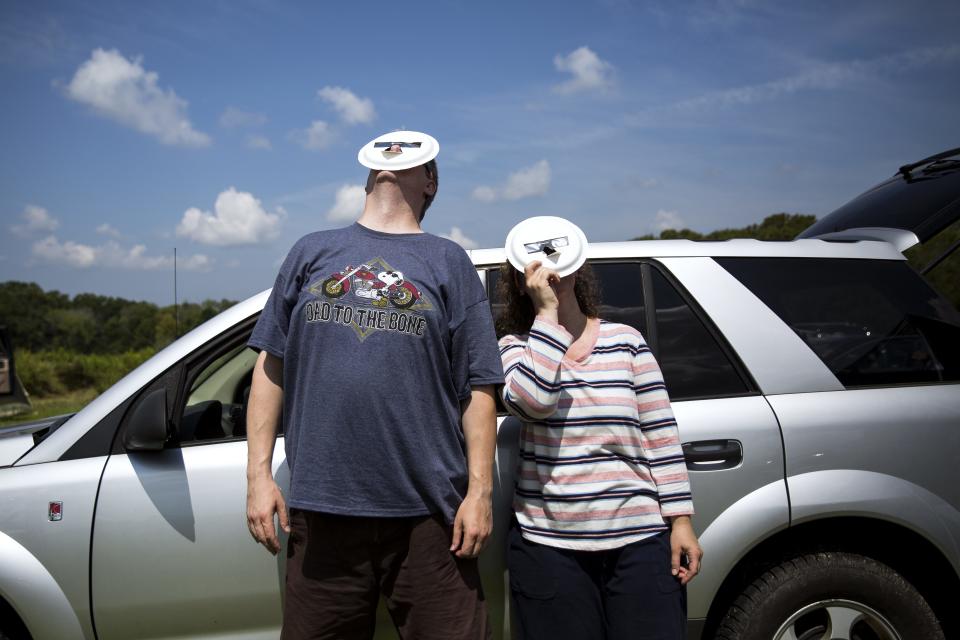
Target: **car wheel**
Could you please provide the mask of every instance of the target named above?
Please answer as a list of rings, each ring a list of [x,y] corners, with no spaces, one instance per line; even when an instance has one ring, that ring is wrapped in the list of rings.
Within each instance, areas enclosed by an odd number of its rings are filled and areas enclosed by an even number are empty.
[[[719,625],[716,636],[717,640],[809,640],[827,638],[839,638],[851,640],[908,640],[914,638],[942,640],[944,635],[932,610],[917,590],[893,569],[871,558],[851,553],[818,552],[789,559],[766,571],[738,596]]]

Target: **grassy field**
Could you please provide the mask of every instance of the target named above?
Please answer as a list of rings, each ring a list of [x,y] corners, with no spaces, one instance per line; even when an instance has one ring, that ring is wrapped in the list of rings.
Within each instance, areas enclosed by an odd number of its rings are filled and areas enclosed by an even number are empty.
[[[99,392],[94,388],[87,388],[45,397],[31,397],[32,411],[27,413],[0,419],[0,427],[23,422],[41,419],[47,417],[76,412],[96,397]]]
[[[0,418],[0,427],[62,414],[76,412],[117,381],[155,353],[155,349],[145,349],[114,354],[83,353],[61,349],[33,352],[23,349],[16,354],[16,375],[30,396],[32,412]]]

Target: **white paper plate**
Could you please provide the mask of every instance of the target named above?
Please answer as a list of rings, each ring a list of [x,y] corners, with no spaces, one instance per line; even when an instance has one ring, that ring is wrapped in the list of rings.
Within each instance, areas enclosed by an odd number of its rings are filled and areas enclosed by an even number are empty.
[[[585,263],[588,243],[585,234],[577,225],[563,218],[551,216],[538,216],[526,219],[513,227],[507,237],[505,247],[506,256],[511,264],[521,272],[531,262],[537,260],[557,272],[560,277],[564,277],[577,271]]]
[[[365,167],[376,170],[404,170],[425,164],[436,157],[439,152],[439,144],[436,139],[427,134],[414,131],[395,131],[379,136],[362,147],[358,153],[358,161]]]

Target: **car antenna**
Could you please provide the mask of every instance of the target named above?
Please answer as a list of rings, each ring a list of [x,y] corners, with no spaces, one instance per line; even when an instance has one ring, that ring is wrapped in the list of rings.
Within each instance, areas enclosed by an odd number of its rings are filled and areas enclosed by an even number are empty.
[[[174,246],[174,259],[173,263],[174,269],[174,299],[175,321],[175,338],[179,338],[180,335],[179,330],[179,314],[177,290],[177,250]]]

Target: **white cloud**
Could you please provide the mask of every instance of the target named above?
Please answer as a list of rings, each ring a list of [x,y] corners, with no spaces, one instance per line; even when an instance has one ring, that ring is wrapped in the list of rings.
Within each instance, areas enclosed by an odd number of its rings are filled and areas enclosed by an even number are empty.
[[[96,260],[97,254],[96,249],[90,246],[68,241],[61,243],[52,235],[33,244],[32,251],[34,256],[49,262],[60,263],[79,268],[86,268],[92,266]]]
[[[483,202],[494,202],[497,198],[497,192],[492,188],[488,186],[477,186],[472,193],[472,197],[477,200]]]
[[[545,195],[549,189],[551,178],[551,169],[547,160],[542,160],[531,166],[520,170],[509,177],[502,193],[503,198],[507,200],[514,200],[529,197]]]
[[[23,224],[10,226],[10,229],[16,234],[23,237],[27,237],[33,235],[38,232],[51,232],[59,227],[59,221],[50,215],[46,209],[35,205],[27,205],[21,214]]]
[[[328,210],[327,219],[331,221],[343,222],[356,220],[362,212],[365,202],[366,194],[364,186],[360,185],[343,185],[337,191],[334,205]]]
[[[482,202],[493,202],[500,199],[507,200],[516,200],[525,198],[545,195],[549,188],[551,180],[551,169],[548,160],[541,160],[531,166],[521,169],[510,175],[502,187],[479,186],[472,191],[472,198]]]
[[[220,118],[220,125],[225,128],[244,127],[255,127],[263,125],[267,122],[266,116],[262,114],[253,112],[249,112],[230,106],[223,113]]]
[[[179,97],[170,89],[164,90],[158,87],[158,74],[144,69],[139,58],[129,60],[116,50],[106,51],[99,48],[94,50],[90,58],[79,67],[66,89],[67,96],[76,101],[88,105],[100,114],[143,133],[153,136],[165,144],[193,147],[204,147],[210,144],[209,136],[194,129],[186,114],[187,102]]]
[[[349,124],[368,123],[372,122],[376,116],[373,102],[367,98],[360,98],[346,88],[335,86],[326,86],[317,91],[318,97],[331,105],[345,122]]]
[[[677,211],[661,210],[657,212],[655,219],[655,227],[660,232],[670,229],[679,230],[685,228],[686,224]]]
[[[320,150],[325,148],[331,144],[336,136],[330,128],[327,122],[319,120],[311,122],[311,126],[304,130],[296,130],[290,133],[290,139],[309,150]]]
[[[115,228],[109,224],[105,223],[97,227],[96,231],[98,234],[110,236],[119,239],[121,236],[120,232]]]
[[[225,246],[230,245],[253,244],[274,238],[278,235],[281,222],[286,214],[282,208],[278,208],[276,213],[269,213],[264,210],[260,201],[250,193],[237,191],[233,186],[218,195],[214,207],[214,213],[206,212],[194,207],[187,210],[176,229],[176,234],[204,244]]]
[[[439,234],[440,236],[451,240],[455,242],[465,249],[474,249],[479,247],[478,243],[465,235],[459,227],[453,226],[449,234]]]
[[[270,150],[273,148],[269,138],[259,135],[252,135],[247,137],[246,144],[248,148],[259,150]]]
[[[600,58],[597,54],[584,45],[565,56],[558,55],[554,56],[554,65],[558,71],[570,73],[572,78],[554,87],[555,91],[566,94],[589,90],[605,90],[613,86],[613,66]]]
[[[800,73],[766,82],[710,92],[635,115],[631,120],[632,124],[647,124],[651,121],[646,117],[655,113],[698,112],[716,108],[727,108],[775,100],[799,92],[815,90],[825,91],[845,87],[856,81],[873,77],[901,73],[938,64],[949,63],[960,59],[960,44],[917,49],[866,60],[854,60],[816,65]]]
[[[33,244],[32,251],[34,257],[49,263],[66,265],[75,268],[88,268],[96,266],[132,270],[148,270],[173,269],[174,260],[173,255],[148,255],[146,246],[141,243],[127,249],[112,240],[98,247],[70,241],[61,242],[53,235]],[[177,268],[185,270],[206,270],[212,263],[211,259],[202,253],[189,256],[180,256],[177,260]]]

